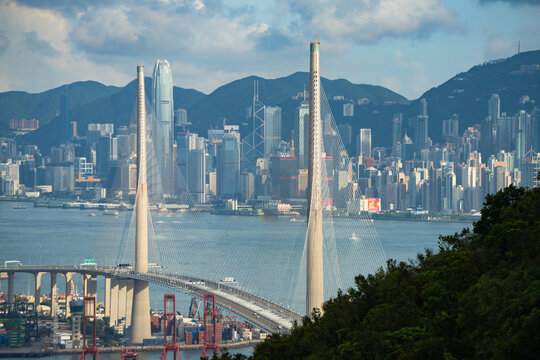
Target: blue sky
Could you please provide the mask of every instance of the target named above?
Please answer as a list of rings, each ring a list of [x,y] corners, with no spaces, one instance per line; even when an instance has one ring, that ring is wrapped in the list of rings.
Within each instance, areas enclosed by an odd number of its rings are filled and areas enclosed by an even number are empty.
[[[521,40],[521,51],[540,50],[540,0],[268,0],[258,1],[236,0],[98,0],[88,1],[66,0],[0,0],[0,91],[17,90],[37,92],[79,80],[95,80],[106,84],[122,86],[135,77],[135,65],[145,62],[149,76],[156,58],[166,58],[171,63],[175,85],[210,92],[218,87],[241,77],[255,75],[271,78],[286,76],[296,71],[307,71],[309,62],[309,42],[321,36],[321,74],[329,78],[345,78],[353,82],[382,85],[412,99],[456,74],[484,61],[514,55]]]

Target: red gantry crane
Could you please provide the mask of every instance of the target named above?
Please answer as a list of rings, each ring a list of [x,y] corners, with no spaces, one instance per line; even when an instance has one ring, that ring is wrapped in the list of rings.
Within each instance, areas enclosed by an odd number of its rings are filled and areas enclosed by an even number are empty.
[[[175,296],[174,294],[165,294],[164,297],[163,325],[164,345],[161,360],[167,360],[167,353],[172,351],[174,360],[180,360],[179,348],[176,342],[177,334]],[[170,330],[170,336],[169,333],[169,328]]]

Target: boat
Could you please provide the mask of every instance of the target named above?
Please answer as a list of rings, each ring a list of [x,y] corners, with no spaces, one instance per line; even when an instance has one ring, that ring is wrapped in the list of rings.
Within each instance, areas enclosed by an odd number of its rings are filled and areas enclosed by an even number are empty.
[[[95,213],[89,213],[88,216],[93,217],[97,216],[96,215]]]
[[[360,238],[353,232],[349,238],[349,240],[360,240]]]
[[[121,350],[121,359],[124,360],[138,360],[138,354],[135,350],[131,349]]]
[[[116,210],[104,210],[103,213],[103,215],[115,216],[117,217],[119,216],[119,212]]]
[[[16,205],[12,207],[14,208],[12,209],[25,209],[28,207],[24,205]]]

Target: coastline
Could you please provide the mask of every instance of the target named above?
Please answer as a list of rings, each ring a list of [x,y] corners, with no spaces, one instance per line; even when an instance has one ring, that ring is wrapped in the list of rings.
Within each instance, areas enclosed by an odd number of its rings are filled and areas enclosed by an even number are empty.
[[[33,207],[56,208],[86,210],[105,210],[110,209],[122,211],[132,211],[130,204],[120,203],[101,203],[84,201],[78,201],[70,199],[48,199],[38,198],[34,199],[28,198],[7,198],[0,195],[0,201],[13,202],[33,203]],[[400,215],[389,215],[382,213],[369,214],[369,219],[376,220],[390,220],[403,221],[426,222],[431,223],[435,222],[450,223],[472,223],[479,219],[479,217],[463,214],[456,217],[437,216],[421,217],[414,217],[407,213]],[[212,213],[213,215],[226,216],[260,216],[260,214],[253,212],[248,213],[240,211],[239,212],[227,211],[217,211],[211,208],[199,209],[195,208],[188,211],[193,212],[197,212],[204,211]],[[358,215],[350,215],[336,214],[334,218],[365,218],[364,216]],[[291,216],[293,219],[295,216]]]

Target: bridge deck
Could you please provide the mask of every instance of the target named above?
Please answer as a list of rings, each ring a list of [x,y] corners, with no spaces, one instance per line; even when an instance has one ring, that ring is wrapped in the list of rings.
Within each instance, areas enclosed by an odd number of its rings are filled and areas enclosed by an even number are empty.
[[[302,320],[302,316],[278,304],[245,291],[213,281],[170,273],[157,272],[139,273],[134,271],[112,267],[96,266],[30,266],[26,265],[14,267],[0,267],[0,272],[10,273],[23,272],[27,273],[48,272],[66,273],[71,272],[90,275],[143,280],[186,293],[195,295],[202,298],[205,293],[210,292],[215,294],[217,304],[269,332],[289,332],[296,320],[299,324]]]

